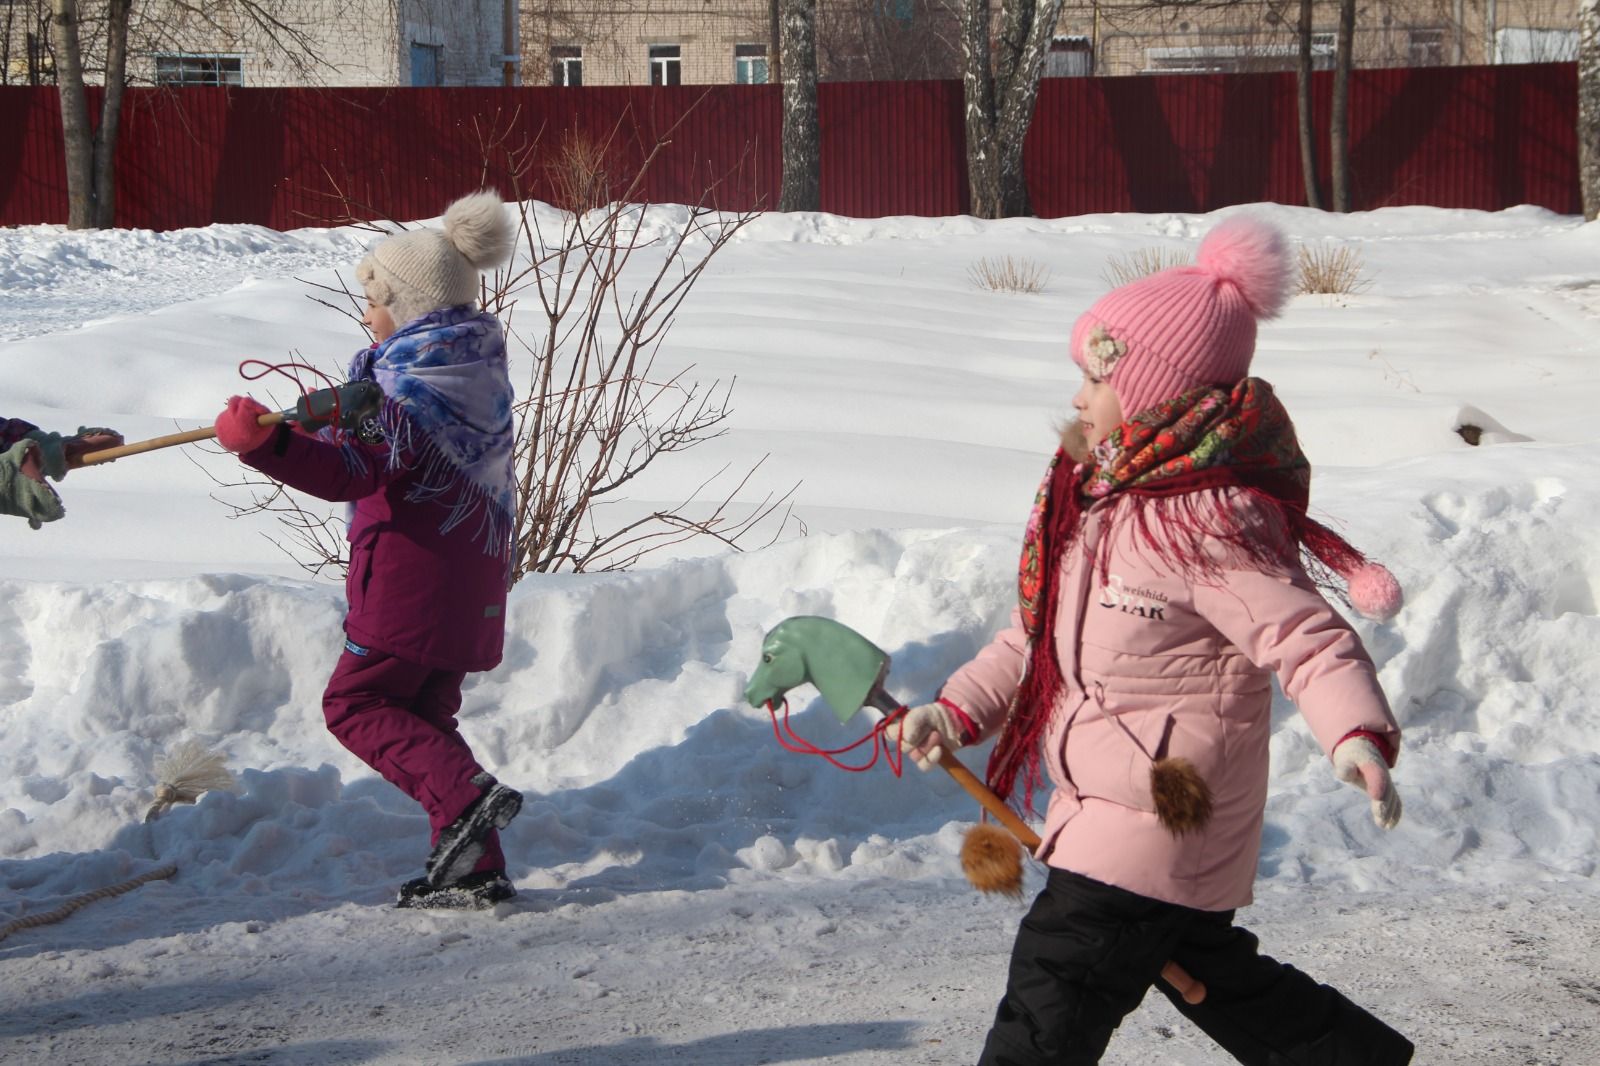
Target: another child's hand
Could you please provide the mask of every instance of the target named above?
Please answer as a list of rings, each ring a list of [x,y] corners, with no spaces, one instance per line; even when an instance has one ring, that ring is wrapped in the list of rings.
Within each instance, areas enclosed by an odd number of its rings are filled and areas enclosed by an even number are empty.
[[[1332,754],[1335,771],[1339,779],[1364,790],[1371,801],[1372,815],[1376,824],[1385,829],[1393,829],[1401,819],[1402,803],[1390,775],[1388,766],[1375,744],[1365,736],[1353,735],[1347,737],[1336,746]]]
[[[67,470],[81,466],[84,455],[120,446],[124,443],[123,435],[111,429],[80,427],[78,433],[62,440],[62,444]]]
[[[968,736],[975,731],[971,719],[953,705],[941,701],[915,707],[908,711],[900,721],[889,724],[885,731],[891,743],[898,741],[901,751],[910,755],[920,770],[926,771],[940,762],[945,751],[953,752],[963,746]]]
[[[268,408],[248,396],[233,396],[228,400],[226,408],[218,416],[215,422],[217,439],[225,449],[236,454],[249,452],[265,444],[275,431],[276,425],[259,425],[259,417],[270,412]]]
[[[27,477],[40,484],[44,483],[45,473],[39,449],[36,445],[29,442],[23,451],[21,460],[18,465],[20,472]]]

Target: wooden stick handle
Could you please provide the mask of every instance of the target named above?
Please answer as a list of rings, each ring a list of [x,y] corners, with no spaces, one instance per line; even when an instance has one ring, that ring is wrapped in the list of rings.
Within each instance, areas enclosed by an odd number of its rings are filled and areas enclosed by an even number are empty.
[[[69,464],[73,468],[95,465],[111,462],[123,457],[216,437],[215,427],[206,427],[157,437],[83,454]],[[286,417],[284,412],[269,412],[258,417],[258,425],[266,426],[284,422]]]
[[[947,749],[941,749],[939,764],[975,799],[1031,852],[1039,848],[1040,839],[1023,820],[958,759]]]

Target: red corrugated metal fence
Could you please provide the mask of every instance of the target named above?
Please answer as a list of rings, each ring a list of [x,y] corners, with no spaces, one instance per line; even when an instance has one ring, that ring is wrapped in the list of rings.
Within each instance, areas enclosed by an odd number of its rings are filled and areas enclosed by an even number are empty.
[[[658,202],[706,202],[728,209],[775,206],[781,183],[781,112],[777,86],[479,89],[209,89],[129,91],[118,159],[118,224],[160,229],[238,221],[285,228],[339,221],[352,209],[363,217],[409,218],[436,215],[450,198],[486,180],[506,193],[552,199],[551,162],[573,130],[605,145],[614,192],[659,140],[667,141],[648,170],[638,197]],[[1292,74],[1045,79],[1025,154],[1035,212],[1043,217],[1114,211],[1203,211],[1243,202],[1304,203]],[[1578,212],[1575,65],[1357,71],[1351,95],[1353,187],[1358,209],[1405,203],[1489,210],[1527,202],[1565,213]],[[967,206],[961,85],[956,82],[825,83],[819,87],[823,210],[853,216],[960,214]],[[66,209],[58,104],[54,89],[0,88],[0,225],[65,221]],[[1320,141],[1326,144],[1328,74],[1318,76]]]

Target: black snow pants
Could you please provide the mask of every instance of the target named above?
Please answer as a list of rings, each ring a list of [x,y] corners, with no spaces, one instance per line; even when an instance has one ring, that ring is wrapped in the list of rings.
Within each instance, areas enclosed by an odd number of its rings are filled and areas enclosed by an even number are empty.
[[[1007,987],[978,1066],[1086,1066],[1098,1063],[1115,1029],[1154,983],[1183,1014],[1239,1062],[1252,1066],[1406,1066],[1414,1050],[1406,1038],[1331,988],[1259,952],[1256,936],[1233,924],[1234,912],[1205,912],[1157,901],[1065,871],[1051,870],[1046,886],[1022,921],[1013,950]],[[1158,976],[1169,958],[1208,988],[1204,1003],[1190,1006]]]

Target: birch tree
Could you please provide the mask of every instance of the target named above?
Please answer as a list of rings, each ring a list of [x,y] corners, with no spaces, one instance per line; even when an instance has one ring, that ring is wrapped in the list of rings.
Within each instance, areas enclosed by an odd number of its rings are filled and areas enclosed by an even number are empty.
[[[1592,221],[1600,216],[1600,0],[1581,0],[1578,11],[1579,32],[1578,81],[1579,106],[1578,127],[1579,169],[1583,211],[1586,219]]]
[[[1299,0],[1297,64],[1297,107],[1299,142],[1307,206],[1318,210],[1322,207],[1315,129],[1313,82],[1314,63],[1313,48],[1314,0]]]
[[[780,0],[780,34],[779,63],[782,79],[782,182],[779,207],[781,211],[820,211],[820,139],[817,110],[816,0]]]
[[[168,35],[187,24],[230,33],[245,23],[255,28],[292,63],[306,70],[322,62],[312,49],[309,36],[282,16],[283,4],[269,4],[260,0],[161,0],[160,4],[136,5],[136,0],[100,0],[90,5],[89,20],[78,0],[50,0],[50,27],[62,121],[68,195],[68,225],[70,229],[107,228],[115,223],[115,157],[125,88],[127,84],[130,31],[142,6],[156,7],[142,19],[141,50],[155,51]],[[88,56],[100,61],[105,90],[96,124],[89,108],[86,80]],[[94,31],[93,41],[84,31]]]
[[[1330,157],[1332,210],[1338,212],[1351,211],[1350,167],[1349,90],[1353,61],[1356,0],[1339,0],[1339,13],[1335,47],[1335,59],[1330,120]]]
[[[1023,146],[1035,106],[1041,69],[1061,10],[1062,0],[1002,0],[998,34],[991,42],[992,20],[989,0],[963,0],[962,45],[968,180],[972,214],[981,218],[1017,217],[1033,213],[1023,170]]]

